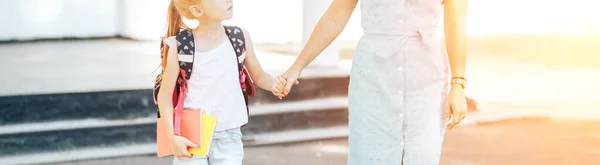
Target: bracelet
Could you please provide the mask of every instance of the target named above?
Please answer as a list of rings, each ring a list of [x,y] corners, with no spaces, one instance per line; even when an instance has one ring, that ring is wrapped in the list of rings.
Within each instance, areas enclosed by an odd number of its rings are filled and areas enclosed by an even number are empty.
[[[452,77],[451,81],[449,82],[452,84],[456,84],[461,85],[461,86],[463,89],[466,88],[467,81],[466,78],[462,77]]]

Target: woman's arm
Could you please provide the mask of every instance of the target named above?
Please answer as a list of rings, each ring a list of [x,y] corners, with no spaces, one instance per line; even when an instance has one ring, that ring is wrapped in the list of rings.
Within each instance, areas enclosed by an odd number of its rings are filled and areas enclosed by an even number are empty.
[[[358,0],[333,0],[332,3],[318,22],[309,39],[294,63],[287,72],[282,75],[287,81],[284,92],[284,94],[290,93],[289,92],[293,84],[288,82],[295,82],[304,68],[311,62],[328,46],[332,43],[334,39],[338,37],[348,22],[354,10]]]
[[[466,64],[466,48],[467,44],[466,40],[466,22],[467,0],[445,0],[444,11],[444,30],[446,43],[452,76],[453,77],[464,77]],[[447,125],[447,130],[451,129],[461,122],[466,117],[467,105],[463,87],[459,84],[451,83],[451,88],[445,104],[445,117],[452,122]]]
[[[466,20],[467,4],[467,0],[445,0],[444,11],[444,29],[446,45],[447,50],[452,74],[452,77],[464,77],[465,73],[466,59],[466,49],[467,45],[466,32]]]
[[[354,10],[358,0],[333,0],[332,4],[329,7],[322,17],[321,17],[303,49],[295,62],[292,67],[293,68],[302,70],[305,67],[313,60],[328,46],[336,39],[343,30],[351,16]]]

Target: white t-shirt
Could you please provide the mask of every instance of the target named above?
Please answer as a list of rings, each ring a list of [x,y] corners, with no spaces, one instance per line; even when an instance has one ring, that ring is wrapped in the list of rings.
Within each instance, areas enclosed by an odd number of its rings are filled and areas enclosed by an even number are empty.
[[[193,70],[188,83],[188,90],[185,97],[184,104],[184,108],[201,108],[204,113],[217,116],[217,121],[216,131],[220,131],[239,127],[247,123],[248,119],[245,102],[240,85],[236,55],[228,37],[225,37],[222,43],[212,50],[205,52],[200,52],[195,50]],[[172,48],[176,48],[176,41],[175,37],[169,37],[164,41]],[[242,55],[239,60],[243,60],[246,55]]]

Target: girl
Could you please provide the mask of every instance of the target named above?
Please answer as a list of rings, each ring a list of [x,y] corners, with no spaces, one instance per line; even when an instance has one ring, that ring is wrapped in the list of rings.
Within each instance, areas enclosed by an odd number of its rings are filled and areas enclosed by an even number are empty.
[[[173,116],[172,95],[180,68],[177,49],[178,44],[175,38],[181,27],[187,28],[182,21],[182,17],[198,21],[199,26],[191,30],[194,39],[195,51],[193,70],[188,82],[188,89],[185,95],[184,105],[186,109],[202,109],[203,113],[218,116],[218,121],[210,149],[208,158],[199,157],[190,155],[187,148],[198,146],[187,139],[173,134],[173,117],[161,117],[165,125],[175,158],[173,164],[218,165],[241,165],[243,157],[242,135],[239,128],[248,122],[245,102],[240,85],[237,60],[244,61],[244,55],[237,59],[235,52],[223,26],[222,21],[232,18],[232,0],[172,0],[168,10],[168,27],[164,42],[167,46],[164,51],[162,65],[163,69],[161,87],[158,96],[159,112],[161,116]],[[245,65],[257,86],[269,91],[274,83],[274,78],[263,70],[254,53],[252,42],[247,31],[242,30],[246,41]],[[281,91],[271,91],[275,94]]]
[[[443,137],[446,127],[450,129],[460,122],[466,115],[466,100],[463,90],[466,86],[465,71],[466,45],[466,16],[467,0],[361,0],[362,25],[365,33],[358,43],[354,56],[349,89],[349,142],[348,165],[439,165]],[[281,76],[283,79],[279,86],[292,82],[298,78],[303,68],[308,64],[341,33],[359,0],[333,0],[332,4],[321,18],[293,66]],[[439,43],[439,38],[435,37],[439,19],[443,15],[446,45],[448,56],[443,52]],[[288,92],[293,84],[287,84],[283,94]],[[452,79],[448,70],[448,58],[450,65]],[[452,121],[446,126],[448,120]]]

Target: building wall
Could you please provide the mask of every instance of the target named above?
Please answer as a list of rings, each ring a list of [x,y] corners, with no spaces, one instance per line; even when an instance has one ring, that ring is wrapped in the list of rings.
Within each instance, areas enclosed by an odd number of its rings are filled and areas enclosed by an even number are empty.
[[[165,27],[166,15],[166,9],[170,0],[1,0],[0,5],[0,41],[13,40],[27,40],[45,38],[90,37],[122,36],[142,40],[154,40],[159,39]],[[483,0],[469,2],[468,23],[468,33],[473,35],[484,34],[549,33],[582,33],[586,31],[597,31],[600,27],[600,10],[592,10],[586,7],[600,2],[581,0],[572,0],[580,3],[565,5],[560,1],[530,0],[526,1],[514,0]],[[244,27],[250,31],[255,42],[283,43],[288,42],[302,42],[302,0],[234,0],[234,18],[224,22],[228,24],[233,24]],[[343,40],[358,40],[362,32],[360,25],[360,7],[358,7],[344,31],[338,39]]]
[[[116,21],[119,12],[115,6],[117,5],[117,0],[19,0],[4,0],[0,2],[0,21],[2,24],[0,27],[0,40],[27,40],[43,38],[89,37],[106,36],[111,36],[118,33],[118,26],[119,22]]]
[[[0,41],[15,40],[27,40],[53,38],[76,38],[120,36],[141,40],[154,40],[159,39],[165,28],[167,7],[170,0],[2,0],[0,4],[0,21],[6,23],[0,27]],[[298,0],[291,1],[271,0],[255,0],[249,1],[239,0],[234,2],[234,18],[223,23],[237,25],[250,31],[255,42],[269,42],[273,43],[300,42],[302,33],[302,1]],[[360,26],[356,26],[358,17],[353,17],[354,24],[349,26],[348,31],[360,30]],[[344,39],[355,39],[358,35],[344,35],[339,38]]]

